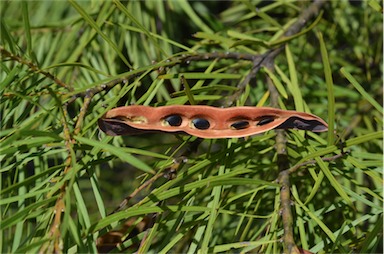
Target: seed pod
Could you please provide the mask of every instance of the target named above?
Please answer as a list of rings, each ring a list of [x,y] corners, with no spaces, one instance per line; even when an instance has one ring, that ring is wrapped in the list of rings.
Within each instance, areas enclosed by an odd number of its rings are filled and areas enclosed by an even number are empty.
[[[221,138],[244,137],[253,135],[276,129],[296,129],[317,132],[322,132],[327,131],[328,127],[327,123],[317,116],[308,113],[264,107],[244,107],[218,108],[209,106],[193,105],[178,105],[158,107],[153,107],[136,105],[116,108],[109,111],[101,118],[98,120],[99,128],[109,135],[131,135],[158,131],[162,132],[183,133],[203,138]]]

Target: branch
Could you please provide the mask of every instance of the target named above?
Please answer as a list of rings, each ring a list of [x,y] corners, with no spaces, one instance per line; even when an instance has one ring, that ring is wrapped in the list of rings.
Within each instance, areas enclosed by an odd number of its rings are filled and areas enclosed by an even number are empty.
[[[52,80],[58,85],[65,88],[69,91],[73,90],[73,89],[49,72],[43,70],[38,67],[37,65],[30,61],[28,61],[17,55],[15,55],[4,48],[5,47],[0,46],[1,59],[8,58],[15,61],[21,63],[19,64],[27,65],[32,72],[39,73],[43,74],[43,75]]]
[[[290,171],[284,169],[289,168],[289,163],[286,146],[286,138],[284,130],[276,130],[276,141],[277,165],[280,172],[278,179],[281,184],[281,190],[280,194],[282,217],[284,232],[283,240],[284,244],[284,249],[286,253],[300,253],[294,239],[293,222],[293,218],[291,210],[290,183],[289,175]],[[319,12],[321,7],[325,4],[325,0],[315,0],[308,8],[304,10],[293,25],[287,29],[283,36],[286,37],[293,35],[302,29],[305,25],[307,21],[316,16]],[[278,107],[278,101],[279,95],[277,90],[272,81],[267,76],[268,87],[270,94],[271,107]],[[269,70],[273,71],[274,61],[275,57],[283,50],[283,46],[271,51],[263,60],[265,65]],[[259,71],[261,63],[255,63],[253,69]],[[251,72],[250,74],[255,75],[256,74]]]
[[[64,200],[67,184],[69,180],[67,180],[62,183],[59,190],[60,192],[56,201],[54,208],[54,217],[52,223],[50,227],[49,233],[52,240],[45,243],[41,246],[39,252],[42,253],[47,253],[51,252],[60,253],[62,252],[61,226],[62,214],[65,210],[66,204]],[[63,173],[66,174],[72,169],[72,162],[76,160],[71,151],[72,150],[71,146],[74,142],[71,135],[66,119],[68,118],[68,113],[67,108],[65,105],[62,109],[62,119],[64,137],[66,149],[68,154],[67,158],[64,163],[65,167]]]

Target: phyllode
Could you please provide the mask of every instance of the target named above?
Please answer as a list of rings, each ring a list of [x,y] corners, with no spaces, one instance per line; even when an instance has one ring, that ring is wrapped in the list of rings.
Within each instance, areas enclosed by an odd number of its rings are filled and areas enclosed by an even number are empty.
[[[121,135],[130,135],[141,134],[155,131],[168,132],[184,133],[202,138],[221,138],[244,137],[265,132],[274,129],[291,129],[306,130],[314,132],[323,132],[328,130],[328,126],[326,122],[319,117],[315,115],[307,113],[266,107],[241,107],[221,108],[199,105],[177,105],[157,107],[153,107],[138,105],[115,108],[109,111],[101,118],[98,121],[99,128],[107,134],[112,136]]]

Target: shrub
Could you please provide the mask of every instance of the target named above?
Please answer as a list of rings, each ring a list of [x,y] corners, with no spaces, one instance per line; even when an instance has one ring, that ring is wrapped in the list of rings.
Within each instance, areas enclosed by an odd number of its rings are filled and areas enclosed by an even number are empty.
[[[1,112],[1,252],[92,252],[117,251],[162,253],[171,252],[261,252],[265,253],[310,251],[315,253],[336,252],[382,252],[382,127],[382,8],[378,1],[275,1],[191,1],[20,2],[16,1],[1,2]],[[301,131],[271,131],[248,138],[212,139],[201,140],[190,136],[163,134],[136,136],[110,137],[99,131],[97,121],[108,109],[129,104],[158,106],[184,104],[198,104],[218,106],[269,106],[314,113],[329,122],[329,132],[317,134]]]

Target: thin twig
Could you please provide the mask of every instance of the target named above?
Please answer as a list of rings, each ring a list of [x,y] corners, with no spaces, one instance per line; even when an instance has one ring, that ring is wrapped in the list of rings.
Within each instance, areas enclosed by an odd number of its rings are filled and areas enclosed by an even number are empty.
[[[218,60],[225,59],[243,60],[248,61],[254,61],[255,57],[254,55],[246,53],[230,52],[214,52],[210,53],[199,53],[191,55],[183,56],[179,59],[184,63],[189,63],[193,61],[202,61],[216,59],[220,59]]]
[[[93,95],[89,93],[85,96],[83,105],[80,110],[80,112],[78,116],[78,118],[75,125],[74,131],[74,135],[76,135],[80,133],[81,127],[86,114],[86,112],[91,102]]]
[[[121,83],[129,82],[128,81],[129,79],[134,77],[138,75],[127,75],[126,77],[122,78],[118,78],[111,81],[107,83],[103,84],[100,85],[93,88],[89,89],[85,92],[78,93],[72,96],[66,103],[66,104],[70,104],[76,100],[78,98],[84,97],[88,96],[92,98],[95,94],[108,90]]]
[[[283,171],[287,171],[288,174],[291,174],[295,172],[300,168],[307,165],[312,165],[316,163],[316,160],[313,159],[299,164],[297,164],[293,166],[288,169],[287,169]],[[334,161],[350,153],[348,152],[350,151],[345,151],[347,152],[342,152],[339,154],[329,157],[321,157],[319,158],[323,161]]]
[[[256,57],[250,54],[233,52],[215,52],[211,53],[194,53],[191,55],[183,55],[169,59],[164,63],[162,63],[160,67],[159,64],[154,64],[151,66],[146,66],[149,68],[140,72],[133,72],[129,74],[123,78],[118,78],[107,83],[89,89],[85,92],[78,93],[72,96],[72,98],[66,103],[68,104],[72,103],[78,98],[89,96],[92,97],[97,94],[103,91],[108,90],[112,88],[118,84],[125,82],[138,76],[149,70],[154,71],[161,69],[174,67],[178,65],[189,64],[194,61],[208,61],[214,59],[222,60],[227,59],[241,60],[248,61],[254,61],[255,58]]]
[[[147,187],[152,184],[158,179],[164,176],[165,174],[165,172],[160,172],[162,173],[157,174],[150,179],[145,182],[131,193],[130,195],[124,198],[124,200],[120,203],[118,207],[113,210],[109,215],[113,214],[122,210],[128,204],[129,200],[130,200],[140,192]]]
[[[67,85],[48,71],[45,71],[39,68],[36,64],[21,57],[13,54],[4,48],[5,47],[0,46],[0,51],[2,60],[3,59],[8,58],[15,61],[28,66],[31,71],[38,73],[40,73],[48,78],[52,80],[58,85],[65,88],[69,91],[70,91],[74,90],[69,86]]]
[[[161,172],[157,174],[153,177],[145,182],[138,188],[135,190],[121,202],[117,208],[109,214],[113,214],[117,212],[122,210],[126,205],[127,207],[128,202],[141,191],[152,184],[153,183],[158,179],[162,177],[166,177],[168,179],[174,179],[179,169],[191,154],[195,152],[198,146],[203,140],[204,139],[199,138],[193,141],[194,142],[189,143],[185,151],[179,156],[175,159],[171,167],[168,168],[162,172]]]
[[[157,174],[150,179],[145,182],[131,193],[129,196],[125,197],[123,201],[119,204],[119,206],[112,211],[109,215],[113,214],[122,210],[127,205],[129,201],[144,189],[149,186],[153,184],[156,180],[162,177],[167,177],[173,180],[173,176],[180,166],[181,162],[183,162],[183,160],[175,160],[173,165],[169,168],[164,171]]]

